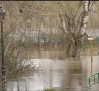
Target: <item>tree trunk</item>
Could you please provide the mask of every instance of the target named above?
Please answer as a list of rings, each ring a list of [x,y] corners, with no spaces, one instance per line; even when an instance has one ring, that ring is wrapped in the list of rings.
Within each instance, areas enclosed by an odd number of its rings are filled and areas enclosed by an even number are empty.
[[[53,42],[52,35],[52,29],[50,27],[50,45],[54,44],[53,43],[52,40]]]
[[[38,39],[38,45],[40,48],[41,44],[41,29],[39,27]]]
[[[41,44],[41,33],[42,27],[39,27],[38,37],[38,45],[40,48]],[[40,26],[40,20],[39,22],[39,26]]]

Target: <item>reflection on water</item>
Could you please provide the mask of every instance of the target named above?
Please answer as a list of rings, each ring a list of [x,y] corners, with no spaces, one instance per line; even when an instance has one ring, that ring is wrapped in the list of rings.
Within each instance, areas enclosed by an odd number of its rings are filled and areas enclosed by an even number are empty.
[[[60,55],[64,55],[65,53],[66,52],[58,49],[59,48],[53,49],[49,48],[49,52],[48,49],[42,49],[42,48],[37,50],[35,47],[34,51],[32,50],[30,51],[31,57],[30,57],[31,59],[27,62],[34,62],[38,70],[38,72],[34,73],[29,76],[23,76],[16,80],[10,81],[6,83],[6,91],[37,91],[44,90],[46,88],[50,88],[54,87],[58,89],[57,91],[67,91],[72,90],[79,91],[88,90],[86,91],[95,90],[99,90],[98,85],[99,87],[99,84],[92,85],[92,86],[90,89],[88,86],[88,76],[91,75],[91,66],[90,51],[87,51],[90,49],[88,49],[84,52],[83,50],[82,54],[81,59],[77,59],[67,58],[63,60],[54,59],[50,59],[51,57],[55,57]],[[92,68],[93,74],[99,71],[98,67],[99,61],[99,56],[95,54],[97,51],[95,52],[94,50],[93,65],[93,70]],[[87,56],[85,56],[85,53],[89,55]]]

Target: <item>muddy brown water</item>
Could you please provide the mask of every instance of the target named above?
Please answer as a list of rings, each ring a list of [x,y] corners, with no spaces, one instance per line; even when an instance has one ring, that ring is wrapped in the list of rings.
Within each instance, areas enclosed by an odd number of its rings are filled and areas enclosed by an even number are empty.
[[[21,77],[17,80],[16,79],[9,81],[7,81],[6,86],[6,90],[4,91],[41,91],[45,89],[46,88],[51,88],[55,87],[56,89],[56,91],[92,91],[96,90],[99,91],[99,83],[93,84],[90,88],[88,84],[88,78],[90,74],[91,76],[91,67],[90,48],[85,48],[87,49],[82,50],[81,54],[81,58],[79,59],[74,58],[70,58],[62,59],[64,57],[65,53],[65,47],[60,48],[56,46],[57,47],[50,48],[52,47],[47,47],[35,48],[31,49],[28,51],[29,59],[27,59],[31,62],[34,62],[35,65],[38,70],[38,72],[31,74],[30,76],[25,76],[25,75]],[[93,67],[92,72],[93,74],[99,72],[99,57],[98,53],[99,49],[97,45],[93,50]]]

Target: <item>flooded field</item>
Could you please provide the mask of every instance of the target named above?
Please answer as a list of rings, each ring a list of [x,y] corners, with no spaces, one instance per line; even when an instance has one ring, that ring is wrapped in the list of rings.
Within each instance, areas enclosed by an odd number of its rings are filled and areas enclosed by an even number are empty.
[[[64,58],[65,56],[65,52],[64,48],[54,47],[53,48],[49,47],[44,47],[46,48],[40,47],[42,48],[34,48],[29,50],[28,52],[29,58],[27,64],[30,62],[33,62],[38,70],[38,71],[34,73],[32,72],[31,71],[31,75],[27,76],[22,76],[17,79],[15,79],[7,81],[6,85],[6,90],[3,91],[42,91],[47,88],[51,88],[55,87],[56,89],[56,91],[90,91],[99,90],[99,83],[97,83],[89,87],[88,82],[88,78],[90,74],[91,76],[91,63],[90,52],[90,48],[88,48],[82,51],[81,53],[81,57],[80,59],[72,58]],[[98,51],[99,51],[98,47],[94,47],[93,58],[93,63],[92,74],[99,72],[99,60]]]

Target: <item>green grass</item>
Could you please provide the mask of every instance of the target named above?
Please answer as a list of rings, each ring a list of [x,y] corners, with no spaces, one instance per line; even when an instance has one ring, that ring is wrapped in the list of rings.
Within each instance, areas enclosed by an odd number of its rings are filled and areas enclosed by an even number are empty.
[[[44,91],[55,91],[57,89],[55,88],[47,88],[49,89],[44,89]]]
[[[87,45],[87,46],[91,45],[91,42],[89,41],[84,41],[83,44],[83,46]],[[93,41],[93,46],[97,45],[95,44],[97,43]]]
[[[88,40],[87,40],[83,42],[83,48],[87,48],[91,46],[91,42]],[[94,37],[93,46],[93,47],[97,45],[98,43],[99,45],[99,37],[95,38]]]

